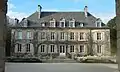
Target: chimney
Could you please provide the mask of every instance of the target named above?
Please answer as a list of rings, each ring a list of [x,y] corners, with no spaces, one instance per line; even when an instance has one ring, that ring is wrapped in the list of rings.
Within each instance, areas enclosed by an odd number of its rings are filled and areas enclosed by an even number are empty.
[[[39,4],[38,7],[38,19],[40,19],[41,14],[41,10],[42,8]]]
[[[16,17],[15,20],[15,25],[19,23],[19,21]]]
[[[89,7],[85,6],[84,11],[85,17],[89,16],[88,15],[88,8]]]

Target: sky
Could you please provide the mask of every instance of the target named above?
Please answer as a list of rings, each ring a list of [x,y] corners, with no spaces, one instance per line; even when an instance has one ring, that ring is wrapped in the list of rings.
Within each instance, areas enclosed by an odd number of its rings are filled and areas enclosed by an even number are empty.
[[[12,18],[18,18],[20,20],[25,17],[27,17],[36,11],[37,11],[38,8],[36,7],[39,5],[43,6],[42,7],[42,11],[63,11],[61,12],[67,11],[65,12],[70,11],[84,11],[84,7],[87,6],[88,6],[88,12],[90,13],[97,18],[101,18],[101,20],[105,23],[106,23],[111,19],[115,17],[115,0],[8,0],[8,11],[7,15]]]

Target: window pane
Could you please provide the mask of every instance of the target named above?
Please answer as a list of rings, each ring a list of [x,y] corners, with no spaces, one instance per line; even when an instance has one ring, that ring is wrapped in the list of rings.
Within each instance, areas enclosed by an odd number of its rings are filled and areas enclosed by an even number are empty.
[[[80,33],[80,40],[84,39],[84,35],[83,37],[84,33]]]
[[[45,32],[41,32],[41,39],[45,39],[46,37],[45,36]]]
[[[60,35],[60,39],[64,39],[64,32],[61,32]]]
[[[22,31],[18,31],[18,36],[17,34],[18,38],[18,39],[22,39]]]
[[[84,45],[80,45],[80,52],[84,52]]]
[[[97,33],[97,40],[101,40],[101,33]]]
[[[55,39],[55,32],[51,32],[51,39]]]
[[[70,35],[70,39],[74,39],[74,32],[71,32]]]

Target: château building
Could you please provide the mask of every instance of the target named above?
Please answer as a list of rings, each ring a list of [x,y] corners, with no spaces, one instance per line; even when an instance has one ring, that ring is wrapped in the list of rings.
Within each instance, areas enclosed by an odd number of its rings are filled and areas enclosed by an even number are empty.
[[[110,44],[110,29],[104,24],[100,18],[98,18],[94,17],[91,13],[88,12],[88,8],[89,7],[85,6],[84,11],[74,12],[58,12],[42,11],[42,8],[39,4],[38,7],[38,11],[35,12],[26,18],[23,18],[23,19],[19,24],[17,18],[16,20],[16,26],[12,27],[12,31],[11,32],[12,36],[11,41],[11,55],[15,55],[14,56],[18,55],[22,55],[29,54],[38,56],[53,55],[57,57],[58,56],[63,56],[67,57],[69,55],[81,55],[79,56],[89,55],[106,56],[111,55]]]

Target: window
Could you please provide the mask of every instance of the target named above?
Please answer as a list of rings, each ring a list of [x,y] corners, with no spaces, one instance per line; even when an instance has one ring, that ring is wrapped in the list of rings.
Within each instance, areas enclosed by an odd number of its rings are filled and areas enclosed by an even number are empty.
[[[84,39],[84,33],[82,31],[80,34],[80,40]]]
[[[102,22],[100,18],[98,18],[96,22],[96,27],[101,27],[101,24]]]
[[[60,22],[60,27],[65,27],[65,19],[62,18]]]
[[[80,27],[83,27],[85,25],[82,23],[80,23]]]
[[[101,33],[97,33],[97,40],[101,40]]]
[[[64,39],[64,35],[65,33],[64,32],[60,32],[60,39]]]
[[[55,39],[55,32],[51,32],[51,39]]]
[[[21,46],[23,45],[19,44],[18,45],[18,52],[21,52],[22,50]]]
[[[80,53],[84,52],[84,45],[80,45]]]
[[[30,39],[31,37],[31,32],[29,31],[27,31],[27,39]]]
[[[50,51],[53,52],[54,52],[55,45],[50,45]]]
[[[18,31],[17,37],[18,39],[22,39],[22,31]]]
[[[70,52],[74,52],[74,45],[71,45],[70,48]]]
[[[45,23],[41,23],[41,26],[44,27],[45,27]]]
[[[45,45],[41,45],[40,48],[40,52],[45,52]]]
[[[45,33],[46,32],[41,32],[41,39],[45,39],[46,38]]]
[[[55,27],[55,19],[52,18],[50,22],[50,27]]]
[[[97,53],[101,53],[101,45],[97,45]]]
[[[26,52],[30,52],[30,44],[28,44],[27,43]]]
[[[70,32],[70,39],[74,40],[74,32]]]

